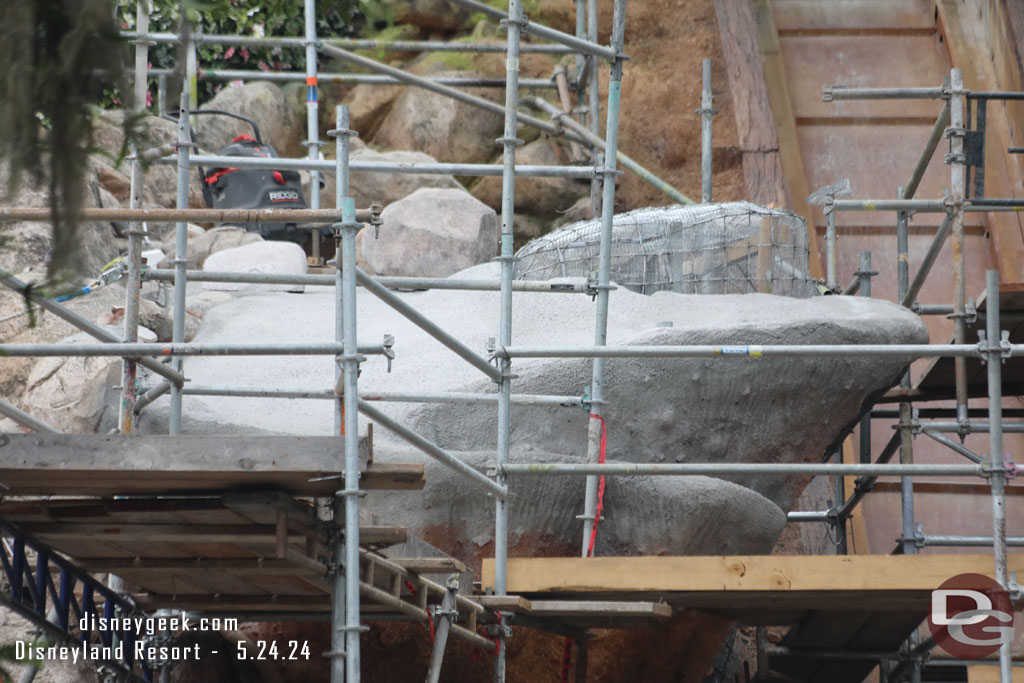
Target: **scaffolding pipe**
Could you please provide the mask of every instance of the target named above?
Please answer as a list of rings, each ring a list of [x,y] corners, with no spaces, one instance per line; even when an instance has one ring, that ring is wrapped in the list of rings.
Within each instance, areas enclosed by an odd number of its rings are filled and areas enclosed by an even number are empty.
[[[357,268],[356,273],[358,282],[369,291],[395,310],[447,347],[460,357],[478,369],[498,384],[502,381],[502,372],[491,365],[481,356],[477,354],[420,313],[413,307],[361,270]]]
[[[854,509],[872,489],[877,480],[877,476],[859,477],[855,482],[853,492],[850,496],[839,508],[837,512],[838,516],[843,519],[848,518]],[[901,442],[901,434],[897,431],[889,440],[876,460],[876,464],[882,465],[889,462],[899,449]]]
[[[146,233],[143,222],[134,221],[129,226],[129,240],[126,260],[124,322],[122,338],[125,343],[134,343],[138,341],[139,308],[141,303],[143,239]],[[148,60],[149,0],[140,0],[137,4],[136,21],[138,36],[135,40],[135,57],[134,88],[132,108],[136,115],[144,113],[146,109],[148,82],[145,76]],[[118,412],[118,431],[124,435],[131,435],[134,430],[134,407],[136,396],[137,362],[133,359],[123,359],[121,371],[121,399]],[[131,167],[130,194],[130,209],[137,210],[142,204],[144,177],[144,170],[137,144],[132,141],[130,145]]]
[[[561,126],[576,133],[594,147],[607,147],[607,142],[573,119],[571,115],[564,112],[542,98],[533,98],[526,101],[532,106],[543,111]],[[624,167],[677,203],[685,205],[694,204],[694,202],[663,180],[631,158],[616,148],[616,159]]]
[[[502,165],[445,163],[378,162],[355,162],[350,163],[350,173],[415,174],[468,176],[502,176],[503,170]],[[311,161],[307,159],[294,159],[259,157],[224,157],[212,155],[194,155],[191,162],[194,166],[213,167],[261,168],[283,170],[317,170],[334,172],[334,161]],[[518,166],[516,173],[521,177],[593,178],[598,171],[592,166],[525,166]],[[0,206],[0,220],[4,219],[4,209]],[[167,163],[170,159],[160,159],[159,163]],[[360,214],[362,220],[367,220],[367,214]],[[340,220],[340,216],[332,220]]]
[[[320,50],[328,55],[376,72],[391,76],[409,85],[413,85],[502,116],[505,114],[503,106],[482,98],[408,73],[402,70],[356,54],[346,50],[325,44],[320,46]],[[559,135],[558,127],[550,123],[521,113],[518,120],[543,132],[553,135]],[[579,142],[583,141],[573,136],[569,137]]]
[[[179,344],[149,343],[115,343],[98,344],[78,343],[0,344],[0,356],[21,357],[132,357],[246,356],[295,355],[339,355],[344,353],[343,344],[334,342],[264,343]],[[359,346],[359,352],[364,354],[385,355],[391,353],[390,348],[379,345]]]
[[[93,337],[103,342],[111,344],[121,344],[121,339],[107,330],[54,301],[50,300],[31,290],[28,285],[15,277],[4,273],[0,270],[0,283],[12,290],[27,297],[31,302],[50,312]],[[139,361],[141,365],[161,376],[180,386],[184,381],[183,375],[157,361],[148,358]]]
[[[366,403],[359,402],[359,411],[439,462],[471,481],[483,487],[492,495],[499,499],[505,499],[508,494],[508,487],[497,484],[485,475],[466,464],[415,432],[405,427],[382,412]]]
[[[436,627],[434,635],[426,680],[429,683],[438,683],[444,658],[450,628],[454,619],[457,615],[455,593],[458,586],[457,576],[455,582],[450,582],[441,603],[440,608],[435,614],[435,620]]]
[[[999,274],[997,270],[987,270],[986,275],[986,305],[987,315],[986,324],[989,431],[989,466],[994,474],[990,478],[992,511],[994,567],[996,581],[1008,592],[1011,587],[1007,564],[1007,546],[1005,500],[1005,478],[1001,475],[1006,466],[1003,444],[1001,365],[1002,361],[1000,310]],[[1013,683],[1011,642],[1004,640],[999,649],[999,660],[1001,683]]]
[[[259,284],[278,284],[334,287],[335,275],[300,275],[261,273],[241,273],[193,270],[188,270],[188,281]],[[412,277],[397,277],[375,277],[376,282],[386,288],[404,290],[501,291],[500,280]],[[517,281],[512,282],[512,292],[592,294],[592,288],[585,282]],[[143,272],[143,280],[158,281],[173,281],[173,271],[164,269],[154,269]]]
[[[611,258],[619,126],[625,26],[625,0],[614,0],[612,43],[616,56],[611,68],[609,77],[605,151],[604,149],[605,168],[602,178],[603,185],[601,231],[595,323],[595,348],[599,351],[606,348],[610,290]],[[602,415],[604,399],[605,359],[595,355],[592,368],[591,402],[588,423],[587,462],[596,466],[600,458],[604,419]],[[586,558],[590,553],[590,540],[595,532],[597,522],[598,490],[600,472],[593,472],[586,478],[581,553]]]
[[[261,387],[202,385],[187,384],[182,392],[189,395],[281,399],[335,400],[338,395],[333,389],[292,389],[273,387]],[[483,404],[496,405],[499,398],[497,394],[480,394],[468,392],[424,392],[418,393],[375,391],[362,391],[359,397],[360,401],[412,403],[461,404]],[[513,394],[511,398],[511,404],[527,407],[565,407],[580,408],[583,400],[580,396]],[[160,387],[148,387],[147,391]]]
[[[334,38],[322,38],[317,42],[354,50],[374,50],[411,52],[505,53],[506,47],[501,43],[474,43],[429,41],[398,41]],[[304,38],[276,36],[212,35],[196,35],[193,39],[197,45],[219,45],[245,47],[263,47],[302,48],[307,45]],[[520,51],[526,53],[551,54],[573,54],[576,50],[562,45],[524,43]],[[179,43],[179,35],[172,33],[153,33],[148,35],[154,43],[168,44]],[[133,38],[138,34],[133,32],[122,32],[122,37]],[[269,76],[278,72],[253,72]],[[151,71],[166,71],[171,74],[173,70],[155,70]]]
[[[837,211],[905,211],[913,213],[940,213],[949,211],[949,207],[945,200],[919,199],[834,199],[830,198],[826,205],[826,210],[831,209]]]
[[[266,72],[255,70],[238,70],[200,69],[198,75],[200,79],[223,81],[248,80],[253,81],[288,82],[304,82],[305,75],[297,72]],[[405,85],[402,81],[394,77],[371,74],[352,73],[322,72],[317,75],[318,82],[325,82],[352,85]],[[470,88],[504,88],[505,84],[503,79],[459,77],[428,77],[426,79],[442,85]],[[532,89],[553,89],[557,86],[548,79],[521,79],[521,86]],[[174,69],[151,69],[149,73],[162,78],[173,73]]]
[[[305,66],[306,98],[305,105],[306,109],[307,139],[304,144],[307,148],[307,155],[310,160],[319,160],[321,143],[319,139],[318,81],[316,15],[316,0],[304,0]],[[320,193],[320,171],[311,169],[309,184],[309,205],[312,210],[319,210],[321,202]],[[311,238],[311,255],[315,264],[320,265],[322,261],[320,251],[320,232],[318,228],[313,228]]]
[[[984,461],[980,456],[964,446],[926,427],[921,431],[928,437],[976,463],[980,463]]]
[[[834,209],[827,208],[826,213],[827,224],[826,233],[826,285],[831,290],[838,289],[837,257],[836,213]]]
[[[187,270],[187,253],[188,233],[186,219],[179,219],[175,225],[175,253],[174,266],[172,343],[177,344],[184,342],[185,331]],[[177,188],[176,207],[179,211],[188,209],[189,175],[189,159],[191,140],[190,117],[189,119],[191,78],[187,68],[182,83],[178,119]],[[182,415],[182,395],[180,386],[171,386],[171,400],[169,426],[169,434],[174,435],[180,434]],[[179,355],[171,360],[171,367],[179,373],[183,373],[183,362]],[[186,46],[190,55],[195,46],[189,41]]]
[[[938,547],[991,547],[994,543],[993,536],[949,535],[926,535],[918,534],[915,538],[916,542],[923,547],[931,546]],[[1006,546],[1019,547],[1024,546],[1024,537],[1006,537]]]
[[[962,73],[960,69],[953,68],[951,72],[950,127],[951,131],[950,146],[951,189],[953,202],[952,245],[954,300],[954,343],[965,344],[967,335],[966,304],[966,282],[964,244],[965,237],[963,207],[962,202],[966,196],[966,164],[963,129],[965,124]],[[966,360],[958,357],[954,362],[957,420],[962,424],[967,423],[968,396]]]
[[[704,59],[702,63],[702,93],[701,108],[698,112],[701,116],[702,147],[701,151],[702,187],[702,194],[701,203],[706,204],[712,203],[712,117],[715,112],[712,106],[711,59]]]
[[[15,406],[1,399],[0,400],[0,415],[5,416],[36,433],[47,433],[56,434],[61,433],[59,430],[21,410]]]
[[[514,275],[514,241],[516,148],[523,143],[516,136],[518,123],[520,40],[525,21],[521,0],[509,0],[508,18],[505,22],[507,33],[506,79],[503,136],[498,141],[503,147],[503,162],[500,248],[501,288],[498,339],[501,344],[512,343],[512,283]],[[501,377],[498,389],[496,458],[499,467],[509,462],[511,422],[511,393],[512,373],[510,359],[501,359],[497,362]],[[509,505],[506,499],[496,499],[495,504],[495,527],[494,548],[495,568],[494,589],[495,595],[506,595],[509,530]],[[497,650],[494,665],[494,683],[504,683],[506,676],[508,615],[499,611]],[[500,474],[494,479],[497,485],[508,488],[507,478]]]
[[[336,109],[336,123],[338,174],[337,193],[345,215],[340,225],[340,241],[336,264],[342,279],[339,297],[342,302],[344,353],[341,362],[344,378],[343,413],[343,432],[345,442],[344,475],[345,531],[345,577],[346,599],[345,611],[346,659],[346,672],[350,683],[357,683],[361,680],[360,623],[360,572],[359,523],[360,477],[358,419],[359,411],[358,380],[361,358],[357,340],[357,302],[355,241],[362,226],[356,219],[355,200],[350,196],[348,166],[350,146],[349,111],[347,106],[339,105]]]
[[[146,391],[135,403],[134,410],[137,417],[142,410],[156,400],[170,391],[170,382],[165,381]]]
[[[542,39],[561,44],[577,52],[594,56],[612,62],[620,58],[622,52],[614,47],[606,47],[545,26],[531,22],[527,25],[522,19],[523,30]],[[454,3],[483,14],[504,24],[509,20],[509,14],[483,3],[472,0],[450,0]]]
[[[856,88],[839,85],[823,86],[823,101],[862,100],[909,99],[940,99],[949,98],[950,94],[946,88],[940,87],[883,88]]]
[[[958,433],[963,427],[956,422],[952,421],[933,421],[922,425],[923,429],[934,432]],[[988,421],[972,421],[968,423],[967,433],[986,433],[990,431],[990,425]],[[1002,423],[1002,429],[1003,433],[1024,433],[1024,423],[1020,422]]]
[[[938,257],[951,230],[953,222],[953,213],[947,213],[928,249],[916,273],[913,281],[900,300],[901,306],[908,307],[912,306]]]
[[[77,215],[78,220],[88,222],[127,221],[212,223],[219,222],[242,223],[310,223],[315,222],[330,223],[342,220],[341,211],[333,209],[312,210],[298,209],[189,209],[187,205],[176,209],[148,208],[94,208],[80,209]],[[48,208],[0,207],[0,222],[49,222],[53,216]],[[239,162],[247,157],[192,157],[191,165],[203,165],[197,162],[205,158],[235,165],[241,167],[247,165]],[[356,212],[360,220],[371,221],[375,214],[371,208]],[[275,162],[289,160],[267,159],[268,169]]]
[[[721,346],[698,345],[688,346],[602,346],[580,347],[543,347],[523,346],[499,347],[494,353],[494,357],[523,358],[707,358],[712,357],[735,358],[806,357],[880,357],[913,359],[927,357],[981,357],[977,344],[949,345],[929,344],[905,345],[864,344],[860,345],[805,345]],[[1024,353],[1024,345],[1014,345],[1008,348],[1014,354]]]
[[[808,523],[825,522],[829,520],[831,516],[829,511],[792,511],[787,513],[787,522],[794,523]]]
[[[950,121],[950,102],[946,100],[930,134],[923,151],[912,173],[910,180],[905,187],[903,198],[912,199],[942,137],[944,132]]]
[[[951,477],[964,476],[989,477],[990,467],[986,465],[912,464],[847,464],[825,463],[816,464],[784,463],[694,463],[650,464],[624,463],[588,464],[534,463],[529,464],[509,464],[497,469],[510,476],[596,476],[721,476],[754,475],[787,477],[792,476],[936,476]]]
[[[596,56],[591,55],[586,58],[588,83],[587,90],[588,103],[587,107],[589,128],[591,134],[596,138],[600,138],[601,134],[600,125],[600,92],[599,83],[598,60]],[[598,29],[597,0],[587,0],[587,39],[595,45],[598,41]],[[596,215],[601,212],[602,179],[596,176],[591,181],[591,206]],[[592,145],[591,159],[595,168],[600,168],[603,163],[603,145]]]

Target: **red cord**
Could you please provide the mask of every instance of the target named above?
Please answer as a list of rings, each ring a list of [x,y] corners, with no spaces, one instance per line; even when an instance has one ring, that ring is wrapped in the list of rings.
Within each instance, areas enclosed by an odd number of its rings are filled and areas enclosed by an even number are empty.
[[[567,637],[564,642],[561,668],[560,683],[569,683],[569,673],[572,651],[572,639]]]
[[[605,490],[605,478],[602,474],[599,481],[597,504],[586,556],[592,557],[596,540],[597,532],[603,509],[603,498]],[[606,423],[603,417],[599,415],[591,414],[589,418],[600,420],[601,424],[601,431],[599,464],[604,464],[606,459],[607,433]]]

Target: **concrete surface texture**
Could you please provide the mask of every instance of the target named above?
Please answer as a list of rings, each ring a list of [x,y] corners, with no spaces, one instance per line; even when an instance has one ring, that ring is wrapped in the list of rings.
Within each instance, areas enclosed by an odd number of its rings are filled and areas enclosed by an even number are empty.
[[[807,360],[719,358],[712,360],[616,360],[608,362],[608,460],[644,462],[729,461],[803,462],[820,460],[830,444],[856,418],[865,399],[893,384],[905,364],[898,360]],[[618,289],[611,298],[609,344],[918,343],[926,339],[917,317],[885,302],[835,297],[799,300],[763,295],[704,297],[663,293],[649,297]],[[805,482],[753,477],[735,484],[707,478],[609,481],[606,518],[599,542],[618,552],[767,552],[783,527],[782,513]],[[372,356],[361,368],[362,391],[494,391],[491,381],[366,292],[359,290],[359,342],[376,343],[386,333],[395,335],[398,358],[390,375],[382,358]],[[317,289],[299,296],[280,294],[241,297],[207,312],[197,342],[255,341],[276,342],[333,339],[333,292]],[[432,542],[463,535],[476,545],[489,539],[493,503],[468,483],[430,462],[426,494],[375,494],[367,499],[367,512],[408,525]],[[185,402],[185,429],[213,422],[233,429],[316,435],[331,433],[333,403],[326,401],[282,401],[188,396]],[[582,481],[546,477],[519,481],[512,533],[531,545],[564,552],[578,547]],[[496,432],[493,406],[395,404],[377,406],[482,469],[493,456]],[[194,384],[244,384],[324,390],[334,385],[334,359],[295,356],[279,358],[194,358],[186,367]],[[580,461],[586,454],[587,415],[579,408],[513,408],[512,459],[517,462]],[[594,305],[588,297],[574,295],[516,294],[512,335],[516,344],[592,345]],[[399,295],[481,354],[498,325],[498,293],[430,291]],[[590,381],[589,360],[534,360],[514,363],[514,392],[582,395]],[[375,432],[378,460],[415,461],[425,460],[379,426]],[[487,264],[458,273],[458,277],[497,278],[497,265]]]
[[[304,275],[307,271],[307,259],[302,247],[292,242],[278,241],[264,241],[259,240],[213,253],[205,260],[203,269],[213,272],[273,274],[278,275]],[[208,282],[203,284],[206,289],[216,291],[268,292],[273,291],[300,292],[304,289],[303,285],[273,284],[252,284],[213,282]]]

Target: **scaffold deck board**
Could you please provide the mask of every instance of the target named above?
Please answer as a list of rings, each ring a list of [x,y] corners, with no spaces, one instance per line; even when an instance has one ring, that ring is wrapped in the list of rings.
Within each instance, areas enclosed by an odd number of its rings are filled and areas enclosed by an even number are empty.
[[[166,494],[274,489],[297,495],[331,495],[340,485],[337,476],[344,458],[342,440],[331,437],[308,437],[112,436],[43,434],[39,435],[0,435],[0,481],[6,488],[6,495],[69,495]],[[367,490],[421,490],[426,482],[423,464],[366,463],[366,438],[361,439],[361,488]]]
[[[508,563],[508,592],[531,600],[555,598],[627,600],[659,596],[673,608],[693,608],[722,614],[753,624],[792,623],[808,612],[827,610],[878,611],[890,612],[927,610],[931,591],[953,575],[964,573],[994,574],[992,555],[858,555],[854,556],[754,556],[544,558],[511,558]],[[494,583],[494,561],[488,558],[483,560],[482,583],[485,590]],[[1024,571],[1024,554],[1014,553],[1009,556],[1010,571]]]

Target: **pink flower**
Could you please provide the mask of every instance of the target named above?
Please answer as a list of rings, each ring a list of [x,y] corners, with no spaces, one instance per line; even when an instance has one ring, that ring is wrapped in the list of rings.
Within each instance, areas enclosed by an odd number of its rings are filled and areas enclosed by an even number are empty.
[[[224,55],[224,59],[230,59],[235,53],[235,47],[229,47],[227,51],[226,51]]]
[[[240,53],[244,61],[248,61],[250,55],[249,51],[245,48],[241,48]]]

